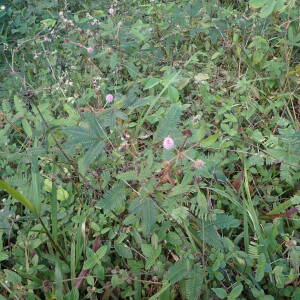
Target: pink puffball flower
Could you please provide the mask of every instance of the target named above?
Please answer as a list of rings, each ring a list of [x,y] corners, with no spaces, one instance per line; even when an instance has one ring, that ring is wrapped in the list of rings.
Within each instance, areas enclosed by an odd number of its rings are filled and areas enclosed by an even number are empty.
[[[90,54],[92,54],[94,52],[94,48],[93,47],[90,47],[86,48],[87,52]]]
[[[108,103],[110,103],[114,100],[114,96],[111,94],[107,94],[105,100],[106,98],[106,102]]]
[[[163,142],[163,148],[167,150],[170,150],[174,148],[175,146],[174,140],[170,137],[169,136],[165,138]]]
[[[199,159],[200,160],[196,160],[194,163],[194,165],[196,168],[200,168],[204,166],[205,164],[205,162],[204,161]]]

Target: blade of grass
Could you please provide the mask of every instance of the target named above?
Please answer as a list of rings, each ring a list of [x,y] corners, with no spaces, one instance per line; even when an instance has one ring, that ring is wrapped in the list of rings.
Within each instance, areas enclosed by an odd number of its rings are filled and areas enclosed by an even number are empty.
[[[242,193],[243,201],[243,227],[244,245],[245,251],[248,253],[250,241],[249,234],[249,222],[247,206],[247,200],[244,194],[244,190]]]
[[[56,257],[55,270],[55,296],[57,300],[63,300],[63,276],[62,274],[60,265],[58,257]]]
[[[36,215],[40,215],[41,200],[40,181],[41,183],[40,176],[37,158],[38,157],[34,156],[32,158],[31,165],[32,185],[32,195],[33,205],[36,212]],[[35,146],[37,146],[36,143],[35,141]]]
[[[76,247],[76,242],[73,238],[71,245],[71,253],[70,264],[71,276],[72,282],[72,286],[74,286],[76,281],[75,279],[76,273],[76,251],[75,253],[76,248],[75,245]]]
[[[52,234],[53,238],[56,243],[57,241],[58,226],[57,217],[57,188],[55,182],[53,182],[52,185],[51,203],[51,216]]]
[[[15,188],[8,184],[4,181],[0,179],[0,188],[7,192],[8,194],[14,198],[24,206],[32,213],[36,216],[38,216],[38,215],[31,201],[15,189]]]
[[[259,244],[262,248],[265,255],[268,263],[272,262],[271,261],[270,256],[267,249],[265,245],[264,236],[262,230],[255,207],[254,207],[250,191],[247,170],[245,164],[244,165],[244,187],[246,195],[246,201],[244,201],[245,205],[245,209],[246,209],[252,224],[253,228],[253,230],[258,239],[259,243]],[[273,276],[271,272],[269,274],[270,281],[273,282]]]

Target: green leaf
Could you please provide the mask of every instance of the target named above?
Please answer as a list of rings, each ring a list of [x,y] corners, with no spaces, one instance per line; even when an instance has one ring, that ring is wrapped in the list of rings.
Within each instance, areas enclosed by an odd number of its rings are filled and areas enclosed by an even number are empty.
[[[227,293],[225,289],[221,288],[212,288],[212,289],[217,296],[221,299],[224,299],[227,295]]]
[[[170,100],[176,102],[174,101],[178,101],[179,97],[179,93],[177,89],[175,87],[171,86],[169,86],[168,90],[167,88],[167,93]]]
[[[14,98],[14,102],[17,113],[20,113],[24,115],[26,112],[26,111],[23,106],[23,102],[22,104],[21,101],[19,97],[15,95]]]
[[[103,150],[105,145],[104,142],[100,141],[92,144],[91,144],[89,148],[84,155],[79,161],[78,163],[80,172],[84,175],[91,163],[95,161]]]
[[[253,8],[257,9],[263,7],[267,1],[268,0],[250,0],[249,3],[249,5]]]
[[[189,214],[188,208],[183,206],[180,206],[173,209],[172,210],[170,214],[171,214],[172,218],[176,220],[178,223],[182,223],[185,219],[186,220]]]
[[[177,196],[178,195],[183,194],[187,194],[189,192],[193,192],[193,190],[194,190],[192,185],[180,184],[174,187],[169,195],[169,197]]]
[[[241,293],[243,290],[243,285],[240,283],[238,283],[238,285],[234,287],[228,296],[228,300],[233,300],[239,297]]]
[[[69,198],[69,194],[66,190],[61,187],[63,186],[58,186],[57,189],[56,196],[57,200],[63,201]],[[44,187],[43,187],[46,192],[51,193],[52,191],[52,181],[47,178],[45,179],[44,180]]]
[[[220,135],[220,133],[218,132],[214,134],[201,141],[200,146],[205,147],[209,147],[215,143]]]
[[[112,210],[118,207],[123,204],[124,199],[125,199],[127,194],[126,191],[124,184],[120,183],[115,183],[111,189],[105,192],[105,193],[101,199],[98,203],[99,206],[102,207],[107,210]]]
[[[144,90],[147,90],[152,88],[159,84],[161,80],[158,78],[153,77],[148,79],[146,84],[144,88]]]
[[[46,19],[39,21],[46,27],[52,27],[56,24],[56,20],[54,19]]]
[[[12,284],[14,285],[17,284],[21,283],[22,279],[16,272],[6,269],[5,268],[4,272],[6,276],[6,280]]]
[[[4,252],[0,252],[0,262],[8,259],[9,257],[9,255],[8,255]]]
[[[159,296],[160,296],[165,292],[171,287],[171,284],[164,284],[160,290],[156,294],[149,298],[149,300],[157,300]]]
[[[199,296],[201,292],[202,286],[203,281],[204,277],[203,271],[200,265],[198,264],[197,264],[193,266],[193,269],[191,273],[191,277],[190,278],[186,280],[185,284],[186,294],[188,300],[192,300],[199,299]]]
[[[169,232],[167,235],[166,240],[171,244],[175,246],[181,246],[183,242],[179,235],[177,233],[173,232]]]
[[[157,209],[155,205],[153,200],[151,198],[147,198],[144,200],[144,204],[142,210],[142,224],[144,233],[146,234],[150,233],[151,230],[156,221],[157,217]]]
[[[150,269],[155,263],[161,252],[161,248],[160,245],[157,249],[155,248],[151,245],[146,244],[142,244],[141,246],[142,252],[146,257],[147,258],[146,263],[146,267],[145,265],[146,270]]]
[[[165,276],[166,279],[169,280],[171,284],[173,284],[183,279],[183,278],[187,277],[190,272],[190,264],[188,260],[186,259],[181,259],[178,261],[170,267]]]
[[[198,73],[198,74],[194,76],[194,80],[199,83],[205,81],[207,81],[209,78],[208,74],[202,73]]]
[[[264,52],[260,50],[255,50],[253,56],[252,60],[253,64],[253,65],[257,65],[258,64],[263,60],[264,56]]]
[[[216,217],[215,226],[219,229],[224,229],[235,228],[239,226],[240,225],[240,221],[239,220],[234,218],[232,215],[222,214],[217,214]]]
[[[118,179],[126,181],[130,181],[139,179],[139,176],[135,170],[130,170],[132,171],[129,171],[117,174],[116,177]]]
[[[261,10],[260,14],[258,15],[262,18],[266,18],[270,15],[271,15],[274,10],[274,9],[276,5],[276,0],[267,0],[267,1],[264,6]]]
[[[156,141],[160,141],[166,137],[173,134],[174,132],[174,128],[175,130],[180,119],[182,111],[182,105],[179,103],[173,103],[169,108],[167,112],[160,122],[154,135],[154,140]]]
[[[204,227],[203,229],[198,230],[198,234],[197,235],[200,239],[204,241],[213,247],[221,250],[224,248],[223,245],[221,238],[217,233],[212,224],[207,224],[209,225],[204,225]],[[202,228],[203,225],[200,221],[199,224]]]
[[[127,245],[121,244],[115,244],[115,249],[119,256],[123,257],[127,259],[132,259],[133,257],[132,251],[131,250]]]
[[[101,261],[101,260],[105,255],[107,251],[108,247],[109,246],[105,246],[107,245],[100,247],[96,252],[85,261],[83,268],[84,270],[88,270],[92,268],[98,263]]]
[[[150,233],[157,219],[157,210],[156,206],[154,202],[155,201],[150,198],[136,198],[131,204],[129,208],[129,211],[137,215],[141,221],[143,229],[144,234],[146,235]]]
[[[27,136],[31,138],[33,134],[32,131],[31,127],[28,121],[26,120],[28,119],[22,119],[22,124],[24,131],[25,132]]]

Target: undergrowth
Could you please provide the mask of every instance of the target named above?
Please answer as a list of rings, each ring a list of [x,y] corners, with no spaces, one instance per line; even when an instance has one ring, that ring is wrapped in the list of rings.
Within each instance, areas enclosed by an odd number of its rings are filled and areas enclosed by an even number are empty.
[[[229,299],[257,299],[261,300],[300,299],[299,278],[300,256],[299,236],[300,170],[299,92],[300,72],[300,6],[296,0],[204,1],[192,0],[170,1],[127,0],[123,1],[80,1],[13,0],[2,2],[0,9],[1,47],[0,84],[0,208],[0,299]]]

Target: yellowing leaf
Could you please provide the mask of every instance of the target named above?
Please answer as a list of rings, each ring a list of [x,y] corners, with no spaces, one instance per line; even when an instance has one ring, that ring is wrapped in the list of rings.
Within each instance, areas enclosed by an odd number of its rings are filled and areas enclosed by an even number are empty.
[[[198,73],[198,74],[194,76],[194,80],[197,82],[200,82],[208,80],[209,78],[208,74],[200,73]]]
[[[69,195],[67,191],[60,186],[58,186],[57,191],[57,200],[58,200],[62,201],[68,199]],[[52,181],[46,178],[44,181],[44,189],[45,191],[50,193],[52,190]]]

